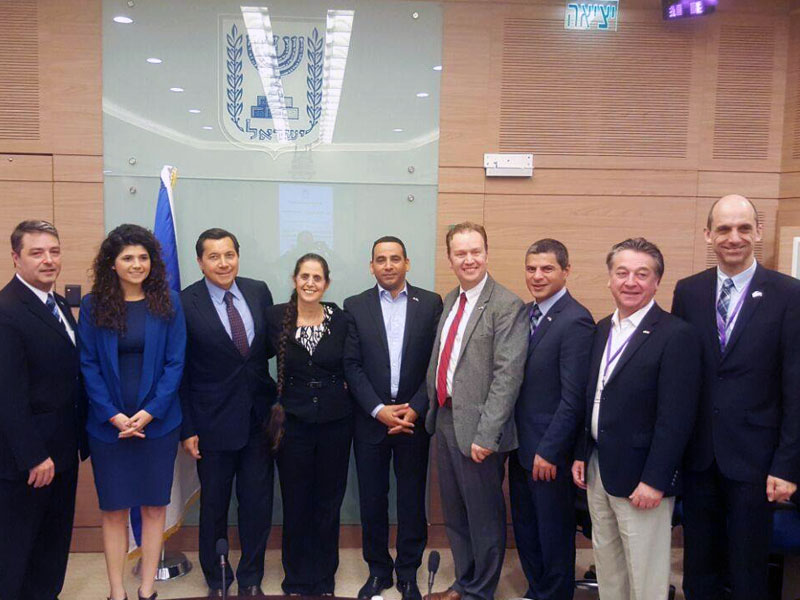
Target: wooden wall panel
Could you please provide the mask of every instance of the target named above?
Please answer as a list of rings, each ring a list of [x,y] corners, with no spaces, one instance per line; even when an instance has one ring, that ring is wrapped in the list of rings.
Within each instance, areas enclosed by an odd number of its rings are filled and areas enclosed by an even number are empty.
[[[81,284],[84,293],[89,292],[90,280],[88,271],[104,236],[103,202],[102,204],[103,190],[101,183],[75,183],[55,182],[54,187],[54,222],[59,229],[63,252],[63,264],[58,286],[61,291],[65,284]]]
[[[27,181],[52,181],[53,165],[52,157],[39,155],[9,154],[0,154],[0,180],[24,182]]]
[[[103,156],[69,155],[55,155],[53,158],[53,180],[65,182],[80,182],[103,183]]]
[[[48,220],[53,221],[53,186],[52,182],[20,181],[0,181],[0,199],[2,199],[2,210],[0,212],[0,254],[3,258],[0,262],[0,285],[4,285],[14,274],[13,262],[10,256],[10,250],[9,237],[14,227],[22,220],[31,218]]]

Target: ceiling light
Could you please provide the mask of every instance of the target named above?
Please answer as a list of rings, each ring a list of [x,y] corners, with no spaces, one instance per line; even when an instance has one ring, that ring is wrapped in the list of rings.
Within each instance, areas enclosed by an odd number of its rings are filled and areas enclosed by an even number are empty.
[[[415,95],[419,98],[425,98],[429,97],[429,93],[425,92],[420,92]]]
[[[435,71],[442,71],[442,65],[436,65],[438,66],[434,66],[433,69]]]
[[[394,128],[392,131],[396,133],[402,132],[405,131],[401,128]]]
[[[125,16],[117,16],[113,18],[114,22],[122,24],[129,24],[133,23],[133,19],[130,18]]]
[[[196,109],[192,108],[194,109],[189,109],[188,112],[194,114],[198,114],[202,111],[200,109]]]
[[[179,93],[184,91],[184,89],[180,87],[171,87],[170,89],[169,87],[169,91]]]
[[[211,130],[214,128],[211,126],[203,126],[202,129],[207,130]]]
[[[149,57],[151,58],[147,58],[146,61],[151,64],[160,64],[163,62],[162,59],[154,57]]]

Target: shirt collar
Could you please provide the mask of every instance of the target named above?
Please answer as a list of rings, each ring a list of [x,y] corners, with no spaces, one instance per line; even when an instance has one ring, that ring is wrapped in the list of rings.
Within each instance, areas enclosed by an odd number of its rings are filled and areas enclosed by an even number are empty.
[[[30,284],[19,275],[17,272],[15,275],[19,281],[35,294],[43,303],[46,303],[49,294],[53,292],[52,288],[49,293],[39,289],[35,287]]]
[[[398,293],[397,297],[393,298],[390,291],[385,289],[379,284],[377,284],[378,293],[380,298],[385,298],[390,301],[394,301],[398,299],[403,295],[408,296],[407,287],[407,283],[405,283],[403,289]]]
[[[621,328],[621,325],[627,321],[631,323],[634,328],[638,328],[645,315],[646,315],[653,306],[655,302],[653,298],[646,306],[645,306],[626,318],[622,319],[622,323],[620,323],[619,314],[619,309],[615,310],[612,319],[613,325],[617,328]]]
[[[223,304],[225,293],[230,290],[235,299],[244,300],[235,280],[229,290],[226,290],[214,284],[207,279],[209,278],[204,278],[204,280],[212,300],[217,304]]]
[[[538,305],[540,310],[543,318],[551,308],[567,293],[567,288],[563,286],[563,288],[545,300],[540,303],[534,303]]]
[[[757,261],[754,259],[752,265],[745,270],[738,274],[730,277],[723,272],[718,266],[717,268],[717,277],[718,285],[721,286],[727,278],[731,278],[733,285],[737,292],[741,292],[747,284],[748,285],[755,273],[757,266]]]
[[[459,287],[459,294],[464,293],[466,294],[467,302],[470,302],[475,300],[479,297],[483,290],[488,279],[488,271],[482,280],[475,286],[469,290],[463,290],[463,288]]]

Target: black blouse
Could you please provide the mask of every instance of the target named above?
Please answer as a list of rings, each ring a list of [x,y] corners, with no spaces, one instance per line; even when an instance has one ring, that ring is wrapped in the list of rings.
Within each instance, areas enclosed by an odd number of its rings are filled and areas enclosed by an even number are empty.
[[[352,401],[345,382],[343,366],[344,345],[347,336],[348,322],[342,310],[333,303],[322,303],[331,312],[326,332],[317,343],[314,352],[310,353],[296,338],[296,327],[290,334],[286,344],[284,383],[281,401],[287,413],[305,422],[316,423],[330,422],[350,416],[353,410]],[[284,314],[288,304],[280,304],[268,308],[266,315],[268,334],[277,352]]]

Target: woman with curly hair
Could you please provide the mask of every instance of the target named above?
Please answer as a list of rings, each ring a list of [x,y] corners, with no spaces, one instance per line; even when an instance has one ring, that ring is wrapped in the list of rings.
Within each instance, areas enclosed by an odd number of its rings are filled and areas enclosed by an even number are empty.
[[[142,529],[141,586],[138,591],[139,600],[155,600],[154,581],[160,557],[166,509],[169,502],[181,420],[178,390],[183,370],[186,333],[184,318],[178,295],[169,289],[158,242],[150,231],[137,225],[125,224],[111,231],[102,243],[94,262],[92,292],[82,299],[80,314],[81,366],[89,399],[88,431],[95,481],[102,517],[103,540],[111,600],[127,599],[123,583],[123,570],[128,549],[128,512],[131,507],[141,507]]]
[[[269,430],[277,460],[283,503],[282,559],[285,575],[282,586],[285,593],[313,596],[333,595],[338,561],[339,514],[345,492],[353,428],[351,399],[344,380],[343,355],[348,323],[344,313],[334,304],[320,301],[330,282],[328,263],[318,254],[306,254],[297,261],[293,274],[294,290],[288,303],[269,307],[266,320],[270,338],[278,354],[278,402],[274,406]]]

